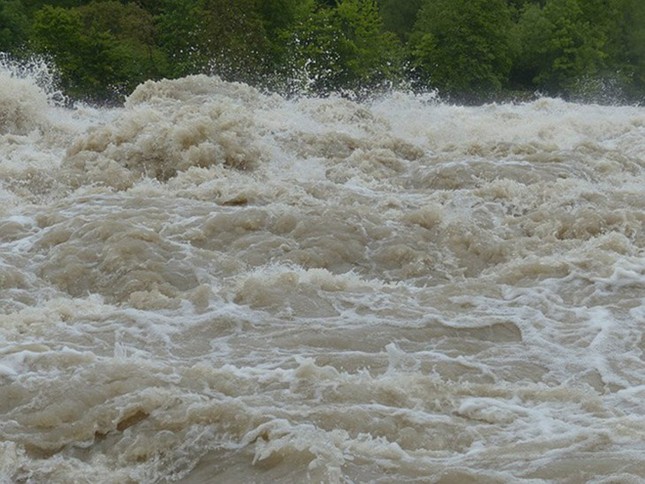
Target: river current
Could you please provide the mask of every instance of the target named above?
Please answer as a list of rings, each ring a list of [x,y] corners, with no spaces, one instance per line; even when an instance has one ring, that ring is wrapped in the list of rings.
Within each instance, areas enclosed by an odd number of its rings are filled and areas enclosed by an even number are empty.
[[[644,482],[645,474],[645,111],[644,107],[585,105],[549,98],[522,103],[466,107],[444,103],[430,96],[395,93],[359,103],[338,97],[287,99],[213,77],[200,76],[141,84],[117,109],[59,105],[32,77],[0,69],[0,483],[314,482],[361,483]]]

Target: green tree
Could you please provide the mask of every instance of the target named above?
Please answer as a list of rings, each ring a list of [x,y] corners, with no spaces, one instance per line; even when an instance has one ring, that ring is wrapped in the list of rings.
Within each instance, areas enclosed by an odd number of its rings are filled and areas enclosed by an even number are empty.
[[[50,0],[21,0],[21,2],[29,12],[34,12],[41,9],[46,6],[58,7],[65,8],[72,8],[81,6],[90,3],[96,0],[57,0],[53,2]]]
[[[152,17],[134,4],[127,5],[114,1],[106,1],[75,8],[67,8],[46,6],[36,12],[34,17],[32,43],[37,51],[52,56],[61,74],[61,81],[64,89],[70,96],[88,98],[94,100],[114,100],[127,93],[140,82],[155,75],[158,55],[154,50],[151,34]]]
[[[413,29],[417,16],[422,4],[423,0],[379,0],[379,9],[382,17],[385,30],[395,33],[401,41],[406,42]]]
[[[294,58],[297,69],[306,72],[306,80],[313,91],[326,93],[339,90],[368,90],[399,79],[401,71],[401,47],[394,33],[384,31],[382,21],[375,0],[341,0],[335,8],[322,7],[312,12],[306,20],[297,26],[289,43],[289,47],[295,53]]]
[[[418,80],[450,95],[470,99],[488,95],[499,91],[505,83],[512,63],[511,23],[511,14],[508,6],[504,0],[425,0],[419,14],[409,44],[409,54]]]
[[[159,15],[163,11],[164,1],[160,0],[131,0],[132,3],[134,3],[152,15]]]
[[[600,75],[606,65],[608,36],[614,24],[616,10],[612,8],[613,0],[598,2],[594,0],[548,0],[542,9],[537,5],[532,5],[525,9],[518,23],[518,36],[520,48],[516,59],[513,76],[517,83],[534,86],[552,93],[573,92],[582,80]]]
[[[254,83],[259,81],[267,74],[267,60],[269,56],[269,43],[262,19],[257,8],[255,0],[201,0],[201,7],[205,14],[204,23],[203,39],[214,73],[229,79]]]
[[[633,99],[641,103],[645,102],[645,3],[641,0],[622,0],[618,22],[618,33],[612,37],[610,56],[613,68],[625,76],[628,84],[626,91]]]
[[[263,19],[256,0],[163,0],[160,14],[156,18],[160,45],[170,60],[169,73],[171,77],[200,72],[212,72],[228,79],[241,81],[256,82],[266,73],[271,53]]]
[[[539,7],[543,7],[546,0],[507,0],[508,5],[511,12],[512,18],[514,22],[517,22],[521,16],[522,12],[531,5],[535,5]]]
[[[91,78],[83,54],[91,50],[90,39],[83,34],[83,25],[82,18],[79,12],[60,7],[46,6],[36,12],[34,19],[32,42],[35,48],[40,52],[45,53],[53,57],[61,74],[63,87],[68,94],[79,94],[96,82]],[[99,45],[98,39],[95,46]]]
[[[298,0],[258,0],[258,10],[261,16],[265,30],[271,38],[275,38],[282,31],[291,29],[296,20],[302,4],[307,2],[302,2]]]
[[[13,52],[24,46],[28,39],[29,19],[21,1],[17,0],[4,0],[0,7],[0,52]]]
[[[346,60],[348,75],[348,83],[358,86],[376,86],[382,83],[396,79],[399,73],[400,51],[400,44],[392,33],[384,31],[383,24],[376,2],[372,0],[343,0],[338,5],[336,12],[337,27],[340,33],[340,46]]]
[[[116,63],[112,68],[115,75],[115,88],[122,92],[128,93],[140,83],[150,78],[155,78],[164,72],[166,60],[162,52],[156,47],[156,33],[152,15],[135,3],[123,3],[115,0],[99,1],[78,8],[87,31],[96,32],[110,39],[110,55]]]
[[[209,56],[205,45],[204,36],[205,27],[204,22],[205,13],[200,5],[199,0],[161,0],[161,12],[155,18],[155,24],[158,34],[158,44],[168,60],[168,64],[165,69],[165,75],[172,78],[183,76],[193,73],[198,73],[207,71]]]
[[[267,36],[268,46],[264,59],[264,71],[261,84],[271,90],[287,93],[291,91],[298,82],[294,81],[294,72],[295,56],[289,41],[295,37],[295,32],[301,24],[306,22],[316,6],[315,0],[257,0],[259,13]]]

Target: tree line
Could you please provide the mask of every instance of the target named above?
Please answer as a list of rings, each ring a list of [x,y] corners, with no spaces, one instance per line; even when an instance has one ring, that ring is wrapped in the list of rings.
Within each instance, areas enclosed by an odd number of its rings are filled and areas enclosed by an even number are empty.
[[[129,0],[59,0],[51,3],[38,0],[4,0],[0,6],[0,50],[19,60],[42,55],[55,64],[63,91],[72,98],[99,101],[117,101],[146,79],[173,78],[199,73],[218,74],[224,79],[241,81],[276,92],[325,94],[337,92],[366,95],[386,89],[437,90],[444,97],[464,102],[476,102],[542,93],[584,100],[616,100],[641,103],[645,97],[645,0]]]

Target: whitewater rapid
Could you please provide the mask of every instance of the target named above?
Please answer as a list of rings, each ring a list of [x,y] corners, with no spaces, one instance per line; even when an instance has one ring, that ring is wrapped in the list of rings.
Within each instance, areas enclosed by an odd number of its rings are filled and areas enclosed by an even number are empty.
[[[644,107],[584,105],[546,98],[526,103],[468,107],[445,104],[431,96],[396,93],[360,103],[337,97],[287,99],[213,77],[200,76],[141,84],[120,108],[64,107],[29,77],[0,68],[0,482],[59,483],[193,482],[444,482],[644,482],[645,474],[645,113]]]

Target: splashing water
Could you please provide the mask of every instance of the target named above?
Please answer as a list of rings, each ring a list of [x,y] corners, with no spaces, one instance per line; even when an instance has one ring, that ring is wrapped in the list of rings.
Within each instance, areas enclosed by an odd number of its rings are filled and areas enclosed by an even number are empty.
[[[0,68],[0,475],[6,482],[545,482],[639,482],[645,478],[645,338],[644,180],[645,110],[635,107],[605,107],[542,99],[530,103],[460,107],[398,92],[363,104],[335,97],[286,99],[205,75],[142,84],[120,109],[64,108],[27,76],[15,76]]]

